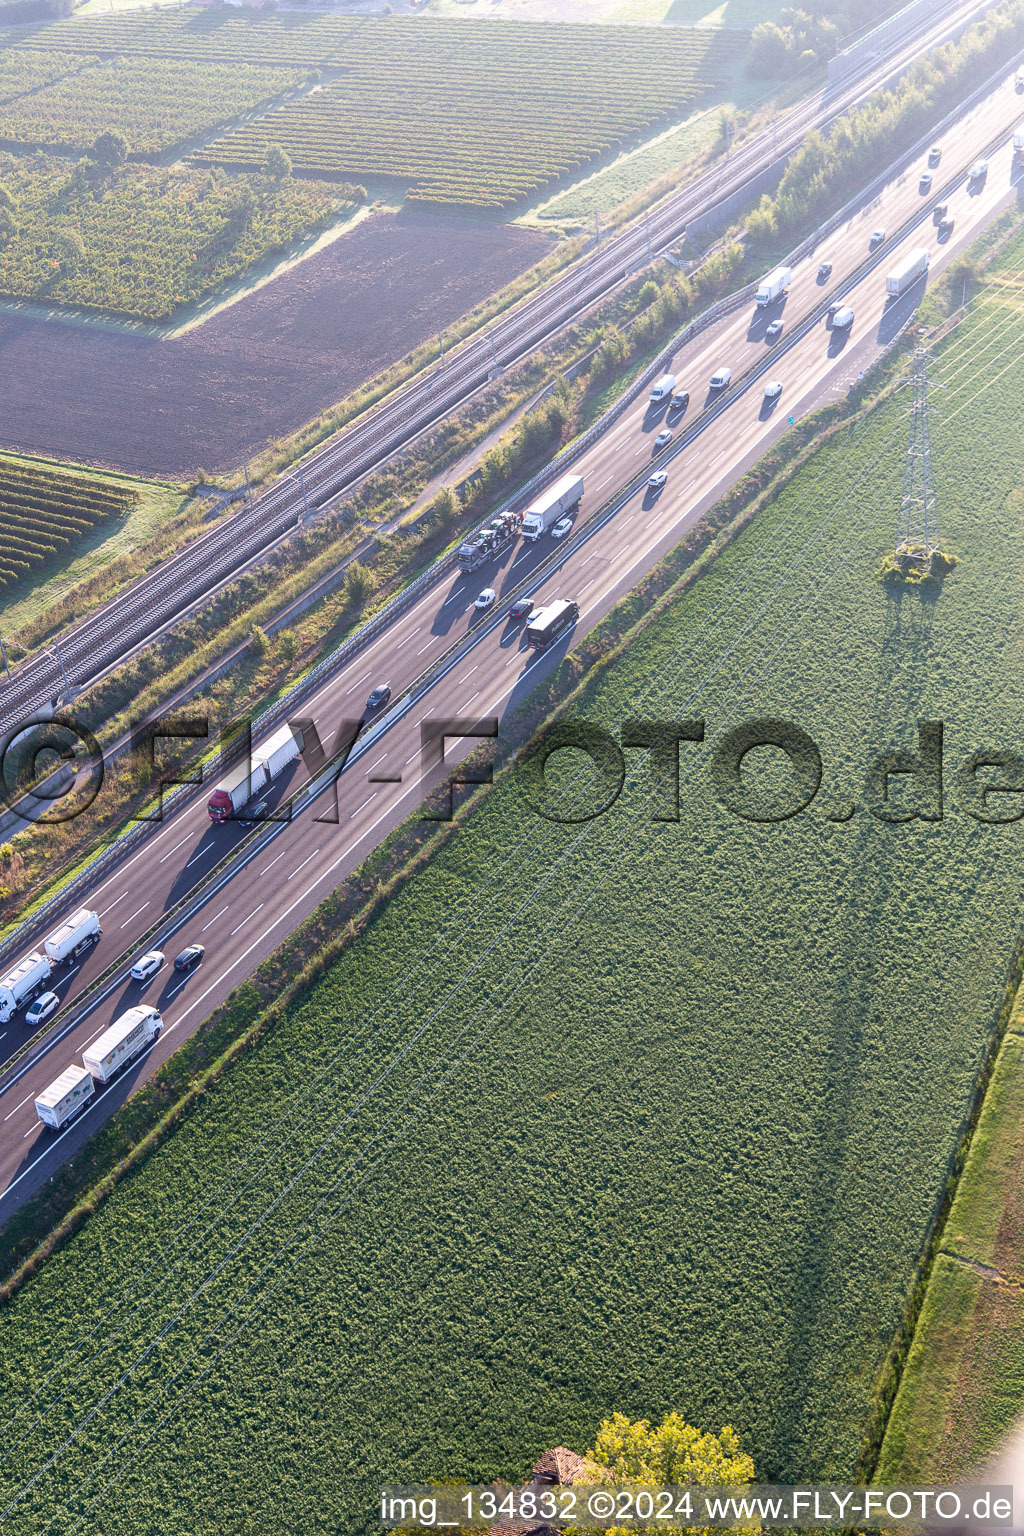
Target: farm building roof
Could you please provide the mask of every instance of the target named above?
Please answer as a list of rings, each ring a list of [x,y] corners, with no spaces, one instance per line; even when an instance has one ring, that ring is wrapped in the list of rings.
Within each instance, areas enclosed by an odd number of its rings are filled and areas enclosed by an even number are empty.
[[[545,1451],[533,1468],[534,1478],[558,1484],[570,1484],[580,1479],[585,1463],[583,1457],[569,1449],[560,1446]]]

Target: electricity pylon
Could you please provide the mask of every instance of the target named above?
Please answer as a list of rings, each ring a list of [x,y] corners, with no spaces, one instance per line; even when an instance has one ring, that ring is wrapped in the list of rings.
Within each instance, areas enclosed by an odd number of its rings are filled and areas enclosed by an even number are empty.
[[[913,390],[909,437],[904,469],[903,489],[899,514],[895,563],[900,570],[917,569],[930,574],[933,556],[940,546],[939,521],[932,469],[929,427],[927,348],[918,345],[914,357]]]

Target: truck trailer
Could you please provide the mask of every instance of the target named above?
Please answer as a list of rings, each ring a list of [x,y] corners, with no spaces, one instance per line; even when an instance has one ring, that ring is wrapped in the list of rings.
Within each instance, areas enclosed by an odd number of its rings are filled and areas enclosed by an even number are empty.
[[[535,541],[545,533],[563,516],[580,502],[584,489],[583,476],[567,474],[554,483],[551,487],[529,505],[522,520],[522,536],[524,540]]]
[[[762,280],[755,294],[755,305],[760,308],[768,307],[778,299],[788,288],[792,280],[792,268],[783,265],[776,268]]]
[[[84,1066],[71,1065],[35,1099],[35,1111],[42,1124],[56,1130],[60,1130],[83,1109],[95,1093],[95,1081],[91,1072]]]
[[[98,913],[83,907],[76,910],[44,940],[43,949],[51,962],[58,965],[71,958],[75,958],[100,939],[101,931]]]
[[[256,770],[258,763],[263,766],[268,780],[273,780],[290,764],[298,759],[304,748],[304,737],[300,728],[286,724],[267,740],[263,746],[254,750],[252,756],[253,769]]]
[[[915,248],[903,260],[886,278],[887,298],[897,298],[901,296],[929,271],[930,259],[928,251],[923,248]]]
[[[516,538],[522,525],[522,515],[512,511],[506,511],[497,515],[483,528],[476,531],[458,550],[457,557],[460,571],[466,573],[473,571],[507,548]]]
[[[162,1029],[163,1021],[160,1012],[152,1005],[140,1004],[126,1011],[83,1053],[83,1064],[98,1083],[107,1083],[132,1060],[151,1045]]]
[[[34,951],[0,977],[0,1022],[8,1021],[17,1008],[27,1004],[44,989],[53,969],[50,961],[44,954]]]
[[[579,614],[578,604],[573,600],[560,599],[555,601],[531,615],[526,631],[526,641],[529,648],[544,650],[550,644],[554,642],[577,621]]]
[[[265,764],[254,759],[250,763],[244,760],[220,780],[208,800],[208,813],[211,821],[217,825],[236,816],[251,798],[262,790],[269,781]]]

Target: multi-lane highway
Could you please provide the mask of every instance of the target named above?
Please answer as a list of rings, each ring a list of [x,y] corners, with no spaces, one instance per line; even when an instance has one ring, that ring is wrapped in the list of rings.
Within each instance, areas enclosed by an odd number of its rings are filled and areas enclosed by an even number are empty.
[[[791,109],[770,129],[743,142],[728,159],[656,205],[646,219],[636,221],[511,310],[484,335],[473,338],[449,353],[445,365],[418,377],[305,460],[302,484],[293,473],[283,478],[251,507],[230,516],[59,637],[60,658],[45,649],[17,668],[0,701],[0,728],[22,720],[63,693],[65,673],[75,687],[85,684],[189,608],[294,527],[308,497],[319,507],[377,466],[485,384],[496,361],[503,366],[523,356],[614,289],[632,271],[677,239],[690,222],[745,186],[767,166],[797,146],[812,127],[822,127],[905,70],[909,62],[984,8],[983,0],[955,0],[917,34],[851,82]]]
[[[399,701],[339,779],[337,821],[329,821],[330,796],[302,803],[290,823],[268,823],[246,847],[237,867],[216,879],[188,920],[173,918],[157,940],[170,957],[188,941],[207,945],[206,961],[186,978],[167,967],[143,987],[126,980],[133,949],[161,916],[175,906],[246,831],[237,825],[212,826],[202,796],[155,830],[124,865],[75,897],[100,911],[104,939],[80,967],[58,978],[64,1007],[45,1040],[14,1061],[0,1079],[0,1221],[144,1079],[417,804],[440,770],[422,777],[421,725],[425,718],[506,716],[565,651],[528,652],[521,627],[501,613],[502,598],[524,586],[543,602],[562,595],[579,601],[578,636],[593,626],[765,450],[798,417],[835,389],[845,389],[913,316],[923,285],[887,307],[884,276],[906,250],[922,244],[932,253],[932,277],[1016,196],[1014,156],[1009,141],[989,156],[988,175],[969,185],[962,173],[948,199],[953,232],[940,232],[919,179],[928,155],[903,170],[877,197],[796,266],[788,297],[762,312],[751,303],[683,347],[672,364],[678,387],[691,393],[684,424],[709,398],[708,381],[719,365],[729,365],[736,381],[751,367],[765,367],[692,441],[682,443],[676,418],[641,401],[623,414],[577,464],[587,487],[574,536],[564,545],[518,543],[496,563],[433,588],[296,711],[316,720],[321,741],[330,743],[341,721],[359,718],[371,686],[388,680]],[[167,1024],[154,1049],[98,1097],[86,1115],[60,1135],[42,1129],[34,1115],[33,1098],[123,1010],[141,998],[159,1005]],[[1024,104],[1009,79],[944,140],[935,191],[1024,115]],[[814,317],[837,291],[856,311],[852,331],[838,333]],[[83,1014],[74,1002],[122,950],[126,964]],[[0,1055],[16,1053],[30,1032],[21,1013],[0,1029]],[[891,236],[875,263],[858,277],[876,227]],[[669,470],[665,490],[655,495],[642,483],[654,463]],[[498,607],[476,615],[472,601],[485,585],[498,590]],[[301,762],[274,792],[289,794],[308,777]],[[669,418],[677,437],[662,453],[652,443]],[[777,405],[764,401],[764,383],[777,378],[784,386]],[[781,318],[781,338],[767,340],[767,327]],[[895,248],[891,237],[908,220],[912,224]],[[442,655],[447,664],[416,684]],[[530,574],[560,551],[531,585]],[[822,261],[833,264],[828,280],[818,274]]]

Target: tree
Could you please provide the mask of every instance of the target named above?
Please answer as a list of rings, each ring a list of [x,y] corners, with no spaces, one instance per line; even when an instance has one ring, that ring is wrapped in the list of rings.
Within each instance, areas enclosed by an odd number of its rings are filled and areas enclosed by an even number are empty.
[[[127,159],[128,145],[123,135],[113,130],[106,130],[98,135],[93,144],[90,154],[98,166],[111,171],[123,165]]]
[[[19,231],[19,227],[10,210],[4,206],[0,206],[0,245],[7,245],[16,237]]]
[[[267,174],[276,181],[281,182],[291,176],[293,167],[291,158],[279,144],[269,144],[265,158],[265,167]]]
[[[72,226],[63,226],[54,231],[54,247],[65,270],[83,259],[85,255],[85,245],[80,231]]]
[[[775,77],[785,73],[790,64],[788,40],[784,31],[775,22],[764,22],[757,25],[752,32],[747,64],[748,73],[762,78]]]
[[[580,1482],[609,1483],[619,1486],[715,1486],[742,1489],[750,1483],[755,1472],[752,1458],[741,1450],[739,1440],[731,1426],[725,1425],[719,1434],[705,1433],[686,1422],[679,1413],[669,1413],[658,1427],[652,1429],[649,1420],[633,1422],[618,1412],[601,1424],[592,1450],[588,1453]],[[678,1536],[682,1528],[658,1527],[659,1536]],[[617,1531],[607,1536],[625,1536]]]

